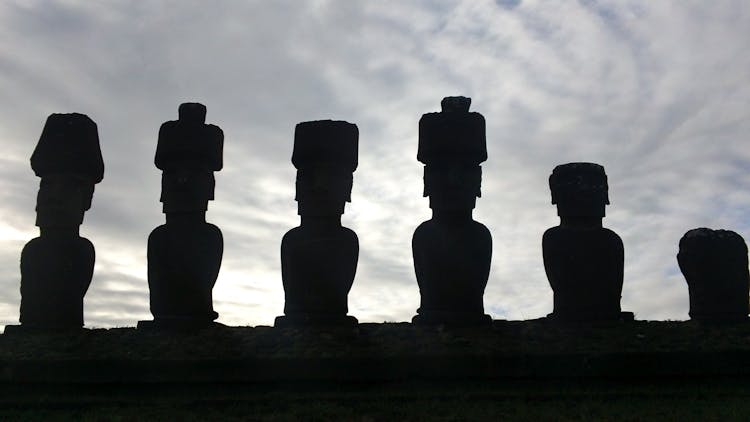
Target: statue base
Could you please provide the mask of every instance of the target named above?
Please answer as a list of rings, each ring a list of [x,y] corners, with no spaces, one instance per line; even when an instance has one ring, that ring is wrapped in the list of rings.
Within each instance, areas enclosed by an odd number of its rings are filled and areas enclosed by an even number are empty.
[[[192,318],[183,318],[176,317],[172,318],[159,318],[152,320],[137,321],[137,329],[142,330],[176,331],[190,331],[220,327],[225,327],[225,325],[211,320]]]
[[[750,318],[746,315],[734,313],[708,313],[696,315],[689,313],[690,317],[690,321],[709,324],[724,324],[745,323],[750,320]]]
[[[274,323],[274,327],[279,328],[291,328],[314,327],[331,327],[352,328],[358,326],[358,321],[355,317],[347,315],[312,314],[296,314],[294,315],[286,315],[277,317]]]
[[[563,314],[554,312],[547,315],[545,319],[548,321],[558,323],[580,323],[613,322],[627,322],[634,321],[634,313],[622,311],[609,314]]]
[[[44,326],[29,324],[23,324],[19,325],[6,325],[4,328],[4,335],[31,334],[72,334],[81,333],[88,330],[82,327],[60,326],[57,327],[53,326]]]
[[[467,312],[456,312],[434,311],[417,314],[412,319],[412,323],[416,325],[434,325],[457,326],[461,327],[466,326],[490,326],[492,322],[491,316],[483,313]]]

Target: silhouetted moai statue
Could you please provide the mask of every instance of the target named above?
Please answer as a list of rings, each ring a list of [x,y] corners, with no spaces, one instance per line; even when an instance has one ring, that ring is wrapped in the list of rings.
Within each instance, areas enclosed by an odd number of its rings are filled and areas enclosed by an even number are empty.
[[[554,312],[547,317],[555,320],[568,321],[607,321],[633,318],[631,312],[621,312],[620,302],[623,280],[624,252],[622,240],[615,232],[602,227],[602,220],[605,215],[605,205],[609,205],[607,177],[602,166],[592,163],[571,163],[556,166],[549,179],[552,196],[552,204],[556,204],[561,225],[546,230],[543,237],[543,254],[545,270],[550,284],[554,292]]]
[[[412,243],[414,267],[422,301],[413,322],[423,324],[474,325],[489,324],[492,318],[484,313],[483,296],[489,274],[492,250],[492,239],[489,230],[482,224],[473,220],[472,214],[477,198],[481,196],[481,163],[487,159],[485,121],[481,114],[469,111],[471,99],[463,97],[447,97],[442,100],[442,112],[424,114],[420,120],[418,160],[424,164],[424,195],[429,197],[432,218],[418,226],[414,233]]]
[[[347,315],[348,309],[347,300],[356,272],[359,250],[357,234],[340,224],[346,201],[350,203],[354,172],[358,163],[358,129],[356,125],[343,121],[322,120],[299,123],[296,127],[292,162],[297,169],[296,186],[296,198],[301,224],[284,235],[281,246],[282,277],[285,294],[285,316],[276,317],[275,327],[302,326],[349,326],[357,324],[357,319]]]
[[[23,249],[21,257],[21,295],[20,320],[22,327],[47,329],[70,328],[79,328],[83,326],[83,298],[92,280],[95,258],[94,245],[87,239],[79,236],[79,227],[82,223],[84,214],[91,206],[95,183],[102,181],[104,169],[96,124],[86,115],[73,113],[69,114],[52,114],[48,118],[39,141],[31,157],[31,166],[37,176],[41,178],[36,207],[36,224],[40,229],[40,236],[28,242]]]
[[[726,321],[744,321],[748,319],[750,294],[750,276],[748,272],[748,250],[743,238],[735,232],[726,230],[713,230],[706,228],[699,228],[688,231],[680,240],[677,258],[681,270],[688,284],[690,300],[690,316],[692,320],[721,322]]]
[[[148,239],[148,280],[150,291],[150,308],[155,321],[140,321],[138,327],[188,328],[212,325],[218,314],[213,310],[212,291],[220,269],[223,251],[223,238],[219,228],[205,220],[208,201],[213,200],[215,183],[214,172],[222,169],[223,131],[217,126],[205,123],[206,107],[198,103],[182,103],[179,108],[179,120],[165,122],[160,128],[155,160],[156,167],[162,170],[162,185],[161,200],[167,223],[153,230]]]

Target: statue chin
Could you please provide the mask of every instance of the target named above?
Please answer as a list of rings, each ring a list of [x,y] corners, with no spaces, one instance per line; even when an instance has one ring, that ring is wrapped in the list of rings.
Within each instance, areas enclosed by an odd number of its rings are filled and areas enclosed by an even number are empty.
[[[563,217],[576,217],[599,218],[605,217],[605,204],[601,202],[594,202],[584,201],[581,203],[557,203],[558,216]]]
[[[334,200],[322,200],[306,199],[306,200],[298,202],[298,215],[308,217],[333,217],[342,215],[344,212],[345,202],[341,200],[336,201]]]
[[[476,197],[472,196],[470,197],[455,195],[457,196],[439,196],[435,195],[430,197],[430,208],[436,211],[445,212],[464,212],[474,210],[476,203]]]

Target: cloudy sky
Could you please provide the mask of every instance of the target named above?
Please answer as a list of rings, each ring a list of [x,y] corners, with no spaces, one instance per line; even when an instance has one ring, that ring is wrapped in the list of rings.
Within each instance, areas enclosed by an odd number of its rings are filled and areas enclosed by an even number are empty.
[[[483,164],[483,197],[478,200],[474,218],[490,228],[494,242],[492,267],[484,301],[486,310],[495,318],[526,319],[541,317],[552,310],[552,295],[542,265],[541,236],[558,221],[546,181],[554,165],[576,161],[600,162],[608,172],[611,201],[604,224],[621,235],[625,246],[625,278],[621,305],[641,319],[687,319],[688,289],[675,260],[679,238],[694,227],[727,228],[750,237],[750,4],[744,0],[602,1],[471,0],[461,1],[138,1],[19,1],[0,2],[0,196],[0,326],[18,322],[20,249],[37,234],[34,211],[38,182],[28,163],[47,116],[56,112],[83,112],[97,122],[106,171],[80,232],[97,247],[95,274],[85,301],[85,320],[88,327],[130,326],[149,317],[145,243],[151,230],[165,221],[159,200],[160,173],[152,164],[160,123],[176,119],[180,102],[199,101],[208,107],[207,122],[220,126],[225,133],[224,170],[217,174],[216,200],[209,204],[208,220],[221,228],[226,243],[223,264],[213,295],[220,322],[233,325],[269,325],[284,310],[279,251],[282,234],[298,224],[291,157],[294,125],[301,121],[333,118],[358,124],[360,135],[359,165],[343,223],[358,233],[361,250],[357,275],[349,299],[350,314],[365,322],[408,321],[420,303],[409,246],[414,228],[431,214],[422,194],[422,166],[416,159],[418,120],[423,113],[439,110],[442,96],[465,95],[486,119],[489,160]]]

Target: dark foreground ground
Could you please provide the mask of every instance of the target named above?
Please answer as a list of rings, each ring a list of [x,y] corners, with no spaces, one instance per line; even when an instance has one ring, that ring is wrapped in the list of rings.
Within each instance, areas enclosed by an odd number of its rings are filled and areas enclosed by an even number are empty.
[[[603,325],[552,325],[543,321],[495,321],[492,327],[481,329],[418,328],[408,324],[361,324],[357,330],[280,330],[267,327],[230,327],[187,333],[169,333],[128,328],[60,333],[20,333],[0,335],[0,420],[375,420],[495,420],[499,418],[527,419],[668,420],[748,420],[750,409],[750,324],[704,325],[688,322],[634,322]]]

